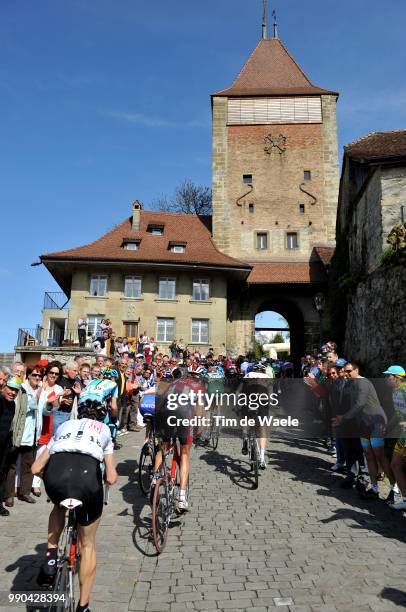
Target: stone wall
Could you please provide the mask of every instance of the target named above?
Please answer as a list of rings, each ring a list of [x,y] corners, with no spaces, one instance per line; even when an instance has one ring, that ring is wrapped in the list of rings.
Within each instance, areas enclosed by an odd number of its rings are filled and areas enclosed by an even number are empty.
[[[364,281],[358,284],[355,293],[348,298],[348,310],[344,350],[345,357],[359,361],[366,375],[379,376],[390,364],[398,364],[406,367],[406,311],[405,307],[406,287],[406,266],[396,266],[377,270]]]
[[[366,188],[361,197],[354,208],[349,225],[349,249],[350,269],[352,274],[367,274],[376,269],[379,265],[379,260],[383,247],[382,224],[381,201],[381,173],[378,167],[370,179]]]
[[[337,100],[336,96],[328,95],[323,95],[322,100],[323,130],[323,147],[324,169],[324,222],[326,229],[326,238],[328,243],[334,244],[335,240],[335,234],[337,207],[339,184],[338,136],[337,133],[336,108]]]
[[[227,230],[230,213],[228,206],[227,189],[227,162],[228,158],[227,141],[227,131],[228,99],[225,97],[213,97],[212,120],[212,191],[213,213],[213,238],[217,247],[222,251],[227,253],[229,249],[229,235]]]

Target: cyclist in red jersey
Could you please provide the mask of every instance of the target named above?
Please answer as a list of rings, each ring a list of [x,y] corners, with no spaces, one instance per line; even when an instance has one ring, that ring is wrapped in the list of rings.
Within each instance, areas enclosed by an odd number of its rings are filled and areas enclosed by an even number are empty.
[[[180,444],[180,484],[178,506],[179,511],[189,511],[188,501],[186,495],[188,485],[190,469],[190,456],[193,439],[193,427],[189,425],[180,425],[173,428],[163,436],[163,444],[165,452],[170,450],[171,439],[178,439]],[[197,370],[189,372],[174,381],[165,392],[163,408],[165,411],[165,398],[170,394],[176,395],[194,393],[205,393],[206,390],[201,377],[201,372]],[[203,402],[198,400],[195,406],[188,405],[182,409],[182,418],[189,418],[193,416],[203,416],[204,406]],[[162,462],[162,452],[158,451],[156,455],[154,469],[157,472]],[[180,416],[179,410],[175,416]]]

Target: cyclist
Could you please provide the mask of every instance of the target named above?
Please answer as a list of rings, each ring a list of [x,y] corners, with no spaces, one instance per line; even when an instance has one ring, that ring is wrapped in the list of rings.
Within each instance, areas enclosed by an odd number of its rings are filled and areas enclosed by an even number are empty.
[[[103,422],[107,411],[106,405],[89,399],[79,405],[78,412],[78,420],[68,420],[60,426],[44,451],[32,466],[32,472],[36,475],[40,475],[44,469],[44,482],[47,495],[55,505],[50,514],[48,528],[48,550],[37,580],[42,587],[52,585],[57,569],[56,565],[59,539],[63,530],[65,521],[65,509],[58,504],[66,498],[79,499],[83,504],[75,510],[79,529],[79,549],[81,557],[79,572],[80,596],[77,612],[89,612],[89,600],[95,576],[96,566],[96,553],[95,549],[96,533],[103,510],[103,481],[101,465],[105,466],[105,481],[112,486],[118,479],[113,454],[113,445],[109,429]]]
[[[118,380],[118,374],[117,370],[109,368],[103,368],[96,379],[89,381],[88,385],[82,392],[79,399],[79,404],[85,403],[88,400],[96,401],[106,406],[105,424],[109,427],[115,449],[119,448],[115,441],[117,433],[117,420],[118,408],[117,404],[118,394],[118,386],[116,381]]]
[[[259,448],[259,468],[264,471],[267,467],[265,459],[266,441],[265,428],[261,426],[260,431],[260,437],[258,438]],[[264,379],[269,379],[269,377],[265,371],[265,367],[263,363],[256,363],[253,368],[253,370],[245,375],[243,379],[257,379],[259,378]],[[243,438],[242,455],[248,455],[248,438],[247,429],[243,427]]]
[[[162,436],[164,451],[168,452],[170,448],[171,440],[178,439],[180,446],[180,482],[179,497],[177,506],[179,511],[184,512],[189,511],[188,501],[186,496],[189,479],[190,467],[190,456],[193,439],[193,427],[181,425],[166,431]],[[162,405],[161,409],[167,414],[165,402],[165,398],[170,394],[187,394],[191,392],[197,393],[200,391],[205,394],[205,387],[203,379],[203,369],[198,368],[196,371],[191,371],[177,379],[178,372],[172,372],[175,379],[173,383],[168,386],[162,397]],[[193,416],[203,416],[204,408],[201,402],[197,402],[196,406],[186,406],[181,409],[183,418],[189,418]],[[162,454],[159,450],[156,455],[155,466],[155,473],[152,486],[158,474],[156,473],[162,462]],[[179,411],[177,410],[177,416],[179,416]]]

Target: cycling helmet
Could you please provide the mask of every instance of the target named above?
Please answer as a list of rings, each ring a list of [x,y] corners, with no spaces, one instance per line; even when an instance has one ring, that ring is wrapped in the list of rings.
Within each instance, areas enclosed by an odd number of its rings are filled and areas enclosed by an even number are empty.
[[[87,399],[84,403],[79,404],[78,409],[78,419],[86,418],[98,421],[104,421],[107,413],[107,408],[105,404],[103,404],[96,400]]]
[[[101,370],[101,374],[102,378],[109,379],[118,379],[118,375],[119,377],[117,370],[108,368],[105,368]]]

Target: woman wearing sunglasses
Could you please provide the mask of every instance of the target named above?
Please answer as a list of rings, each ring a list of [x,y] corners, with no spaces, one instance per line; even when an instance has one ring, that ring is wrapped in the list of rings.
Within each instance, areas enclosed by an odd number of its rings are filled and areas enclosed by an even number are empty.
[[[52,411],[59,407],[60,396],[62,395],[63,391],[62,387],[56,384],[62,374],[62,365],[57,361],[53,361],[48,364],[45,369],[45,376],[42,383],[42,387],[39,402],[38,411],[41,421],[39,429],[39,436],[38,445],[35,457],[39,457],[46,447],[52,436],[53,426],[53,420]],[[41,478],[34,475],[32,483],[32,492],[35,497],[41,497]]]
[[[21,413],[21,419],[17,420],[13,433],[13,447],[8,455],[7,464],[6,497],[6,506],[10,507],[14,505],[14,495],[15,487],[16,467],[19,457],[21,463],[18,499],[28,503],[35,503],[35,499],[31,495],[32,479],[31,467],[34,461],[38,442],[42,426],[42,414],[38,409],[38,404],[41,391],[42,371],[39,366],[27,367],[27,378],[21,386],[21,403],[26,406],[25,414]]]

